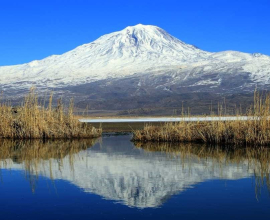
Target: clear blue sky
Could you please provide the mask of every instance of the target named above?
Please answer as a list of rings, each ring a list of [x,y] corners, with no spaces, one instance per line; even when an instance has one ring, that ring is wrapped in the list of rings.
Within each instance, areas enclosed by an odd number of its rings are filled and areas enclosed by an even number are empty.
[[[225,50],[236,50],[249,53],[258,52],[270,55],[270,0],[151,0],[80,0],[0,0],[0,65],[10,65],[24,63],[37,59],[41,59],[53,54],[62,54],[82,44],[90,42],[105,34],[123,29],[127,26],[135,25],[139,23],[156,25],[164,29],[174,36],[187,43],[193,44],[202,49],[213,52]]]

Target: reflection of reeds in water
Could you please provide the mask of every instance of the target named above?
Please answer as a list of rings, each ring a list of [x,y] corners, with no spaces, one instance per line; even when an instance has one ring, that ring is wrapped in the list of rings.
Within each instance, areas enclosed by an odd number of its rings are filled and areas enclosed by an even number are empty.
[[[224,121],[190,122],[167,123],[162,126],[156,126],[146,125],[143,130],[134,131],[134,140],[137,141],[171,142],[198,142],[216,144],[246,146],[261,146],[270,145],[270,95],[261,96],[255,91],[254,98],[254,105],[246,112],[245,116],[249,116],[247,120]],[[226,111],[219,107],[219,112],[218,117],[226,116]]]
[[[71,170],[74,170],[73,164],[74,160],[74,155],[83,150],[90,148],[97,141],[94,139],[72,140],[59,140],[49,141],[43,142],[39,140],[29,140],[25,141],[9,140],[0,140],[0,163],[0,169],[3,168],[9,167],[9,163],[22,164],[24,165],[25,175],[29,181],[31,185],[32,190],[35,190],[36,181],[44,165],[49,161],[50,178],[53,180],[54,178],[52,173],[51,160],[58,160],[58,169],[61,170],[62,164],[62,160],[68,156],[68,159]],[[46,166],[45,170],[48,168]]]
[[[63,138],[61,139],[76,138],[91,138],[100,136],[102,131],[101,130],[79,122],[73,115],[73,101],[71,101],[67,112],[65,112],[61,99],[58,100],[58,104],[54,109],[52,106],[52,95],[50,96],[48,105],[39,103],[38,98],[33,89],[32,89],[29,94],[24,100],[21,106],[17,108],[15,108],[8,104],[0,104],[0,138],[19,139],[56,139]]]
[[[219,166],[221,169],[229,164],[235,163],[240,165],[245,164],[254,171],[256,196],[260,193],[262,186],[266,185],[270,192],[270,148],[243,148],[214,146],[210,146],[198,144],[182,143],[176,143],[162,142],[158,143],[150,142],[135,142],[136,147],[144,149],[145,151],[156,152],[158,151],[167,153],[168,155],[181,158],[182,164],[184,166],[189,163],[189,159],[195,157],[199,160],[203,159],[207,160],[210,159],[215,162],[210,165],[215,166]]]

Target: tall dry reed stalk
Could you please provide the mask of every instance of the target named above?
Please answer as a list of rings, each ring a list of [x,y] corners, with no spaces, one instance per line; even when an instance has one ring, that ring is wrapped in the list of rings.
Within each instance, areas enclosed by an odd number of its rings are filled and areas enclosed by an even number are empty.
[[[98,129],[79,122],[73,115],[73,101],[72,99],[67,113],[65,113],[62,101],[61,99],[58,100],[58,104],[54,109],[52,106],[53,97],[51,93],[48,105],[40,105],[38,101],[38,97],[32,88],[29,95],[25,97],[23,103],[20,107],[16,108],[7,103],[0,103],[0,138],[21,139],[35,139],[39,138],[43,139],[76,138],[93,138],[101,135],[101,129]]]
[[[270,145],[270,95],[260,95],[257,91],[254,94],[254,105],[247,110],[245,116],[247,116],[247,120],[238,119],[231,121],[228,120],[188,122],[182,122],[166,123],[162,126],[145,125],[144,129],[135,131],[133,139],[135,141],[144,141],[167,142],[200,142],[212,144],[236,145],[241,146],[265,146]],[[219,105],[219,117],[223,117],[225,112]]]

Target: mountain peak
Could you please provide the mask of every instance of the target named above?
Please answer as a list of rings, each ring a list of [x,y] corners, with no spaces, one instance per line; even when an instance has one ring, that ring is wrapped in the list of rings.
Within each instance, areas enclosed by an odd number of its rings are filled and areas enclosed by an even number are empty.
[[[237,52],[228,52],[212,53],[201,50],[191,45],[185,43],[174,37],[164,30],[156,26],[148,25],[138,24],[134,26],[129,26],[120,31],[107,34],[90,43],[82,45],[72,50],[61,55],[53,56],[48,57],[42,60],[34,61],[27,64],[7,67],[0,67],[0,86],[20,83],[26,87],[33,83],[44,86],[50,85],[51,87],[58,86],[74,85],[82,83],[87,83],[110,78],[122,78],[127,76],[157,73],[161,73],[168,71],[188,73],[186,77],[200,76],[201,73],[212,73],[216,71],[227,71],[227,68],[241,70],[251,73],[256,76],[259,81],[269,80],[269,58],[257,54],[253,55],[245,54]],[[257,66],[258,60],[263,64]],[[209,84],[208,81],[204,82]]]
[[[134,26],[129,26],[119,32],[121,32],[129,34],[138,34],[140,37],[142,33],[154,35],[156,35],[156,37],[160,36],[164,36],[165,35],[170,36],[171,39],[172,37],[172,36],[164,30],[157,26],[152,25],[148,25],[138,24]]]
[[[157,26],[151,25],[138,24],[136,25],[132,26],[128,26],[123,30],[130,29],[161,29]]]
[[[6,76],[1,78],[0,83],[7,82],[15,82],[26,79],[30,82],[36,80],[44,82],[50,82],[53,78],[53,83],[59,85],[70,84],[76,77],[76,83],[83,81],[90,82],[111,77],[122,77],[136,73],[145,73],[151,71],[163,69],[167,67],[170,68],[188,63],[196,62],[204,60],[210,53],[198,49],[191,45],[184,43],[157,26],[138,24],[134,26],[129,26],[120,31],[104,35],[90,43],[82,45],[70,51],[58,56],[51,56],[35,62],[18,66],[19,69],[12,67],[7,71],[6,67],[0,68],[0,76]]]
[[[185,43],[174,37],[164,30],[158,27],[153,25],[148,25],[138,24],[134,26],[129,26],[124,29],[123,30],[106,35],[103,36],[97,40],[98,44],[101,44],[114,54],[121,54],[131,54],[132,57],[136,56],[137,57],[143,56],[148,53],[148,58],[154,54],[154,57],[160,57],[164,55],[174,56],[178,61],[182,61],[186,60],[186,58],[190,59],[190,55],[194,55],[196,52],[196,57],[200,57],[201,52],[203,54],[207,53],[207,52],[200,50],[191,45]]]

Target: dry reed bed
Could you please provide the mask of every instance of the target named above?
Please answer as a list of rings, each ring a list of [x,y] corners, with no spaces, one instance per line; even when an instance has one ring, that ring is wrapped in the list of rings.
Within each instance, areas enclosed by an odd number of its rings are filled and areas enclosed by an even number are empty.
[[[181,122],[167,123],[162,126],[145,125],[143,130],[134,131],[134,135],[133,140],[136,141],[173,142],[197,142],[215,144],[246,146],[270,146],[270,122],[269,118],[270,112],[270,96],[268,95],[260,96],[256,91],[254,94],[254,105],[249,109],[247,111],[245,115],[250,117],[246,120],[224,121],[190,122]],[[219,111],[219,116],[223,118],[222,110],[222,106]]]
[[[54,109],[52,106],[52,102],[53,96],[51,95],[47,106],[45,106],[45,102],[42,104],[39,103],[38,98],[33,89],[32,89],[29,94],[24,100],[21,106],[17,108],[13,108],[10,104],[0,104],[0,138],[19,139],[55,139],[86,138],[92,138],[100,136],[103,130],[91,127],[78,121],[73,114],[73,100],[71,100],[67,113],[65,111],[61,99],[58,100],[58,104]]]

